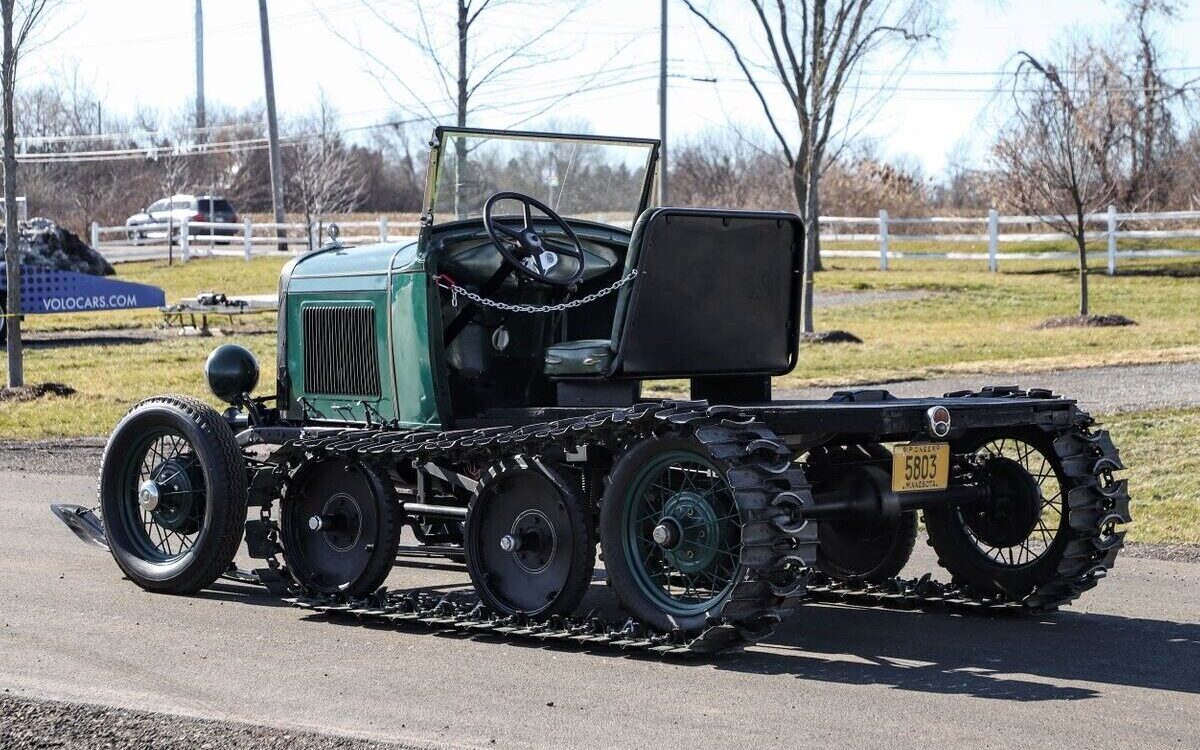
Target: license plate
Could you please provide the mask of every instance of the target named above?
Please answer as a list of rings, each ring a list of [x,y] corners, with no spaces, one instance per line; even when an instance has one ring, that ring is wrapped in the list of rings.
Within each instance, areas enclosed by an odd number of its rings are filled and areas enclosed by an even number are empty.
[[[892,490],[897,493],[904,492],[945,490],[948,485],[950,458],[950,448],[948,443],[913,443],[893,446]]]

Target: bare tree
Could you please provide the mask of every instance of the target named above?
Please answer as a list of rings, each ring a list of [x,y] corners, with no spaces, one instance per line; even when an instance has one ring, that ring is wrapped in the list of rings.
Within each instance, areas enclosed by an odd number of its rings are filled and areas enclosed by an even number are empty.
[[[17,168],[14,105],[18,63],[32,36],[55,6],[54,0],[0,0],[0,21],[3,27],[3,48],[0,60],[0,86],[2,90],[5,229],[5,254],[7,273],[7,297],[4,314],[8,316],[6,329],[7,345],[8,387],[19,387],[24,384],[23,359],[20,332],[21,299],[20,294],[20,247],[17,204]]]
[[[412,70],[400,69],[357,36],[353,37],[331,25],[334,34],[361,53],[385,92],[402,114],[432,123],[442,122],[450,114],[458,127],[465,127],[477,108],[476,101],[487,88],[515,84],[533,69],[569,59],[568,45],[552,43],[560,29],[588,0],[560,2],[541,0],[454,0],[454,17],[429,11],[429,2],[409,0],[407,12],[397,19],[376,0],[359,0],[375,21],[392,32],[423,57],[429,70],[428,80],[436,81],[438,94],[431,99],[427,92],[414,88]],[[587,86],[604,72],[603,65],[584,80],[560,93],[522,103],[510,97],[508,105],[491,107],[504,113],[510,127],[536,119]],[[493,19],[501,20],[521,7],[537,12],[548,20],[516,34],[506,29],[498,43],[485,44],[483,31]],[[455,138],[455,170],[466,164],[468,147],[464,140]],[[462,179],[456,179],[455,210],[460,216],[464,212]]]
[[[880,104],[889,87],[881,86],[873,98],[856,95],[863,63],[890,49],[897,57],[889,62],[894,71],[902,71],[921,45],[934,39],[940,25],[940,4],[935,0],[781,0],[747,0],[739,6],[749,11],[753,43],[744,43],[737,28],[748,23],[745,13],[723,22],[716,13],[717,2],[701,9],[698,0],[683,0],[688,9],[725,43],[757,99],[789,172],[798,210],[805,226],[805,263],[802,323],[804,333],[813,333],[813,272],[820,267],[820,242],[817,221],[821,209],[820,180],[831,156],[854,135],[855,123]],[[784,97],[774,96],[769,84],[781,85]],[[751,50],[762,49],[765,60],[755,60]],[[734,4],[721,2],[722,10]]]
[[[305,217],[305,222],[310,228],[326,214],[353,210],[359,206],[365,195],[365,177],[353,153],[343,141],[338,128],[336,112],[323,93],[315,112],[295,129],[288,149],[291,162],[288,174],[292,183],[288,191]]]
[[[1120,153],[1127,143],[1120,123],[1127,118],[1120,111],[1120,77],[1106,57],[1087,42],[1068,42],[1056,61],[1040,60],[1023,51],[1013,82],[1013,114],[993,146],[993,162],[999,174],[997,187],[1002,201],[1024,214],[1043,215],[1052,227],[1074,239],[1078,254],[1079,278],[1079,316],[1089,315],[1086,214],[1100,211],[1115,198],[1120,188],[1119,177]]]

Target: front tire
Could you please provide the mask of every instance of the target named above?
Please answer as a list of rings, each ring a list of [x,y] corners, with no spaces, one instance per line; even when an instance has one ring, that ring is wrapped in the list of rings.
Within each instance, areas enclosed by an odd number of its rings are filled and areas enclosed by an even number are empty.
[[[114,559],[127,577],[146,590],[175,594],[191,594],[212,584],[230,566],[243,535],[247,510],[247,485],[245,464],[232,431],[220,414],[206,404],[185,396],[165,395],[139,402],[121,419],[106,444],[99,475],[99,497],[107,540]]]

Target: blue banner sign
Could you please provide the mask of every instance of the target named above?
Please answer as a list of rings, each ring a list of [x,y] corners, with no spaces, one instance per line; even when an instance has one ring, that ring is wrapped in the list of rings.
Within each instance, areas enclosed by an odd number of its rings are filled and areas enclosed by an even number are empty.
[[[165,305],[165,295],[162,289],[149,285],[34,265],[22,265],[21,270],[21,312],[26,315],[83,312],[144,308],[157,308]],[[0,290],[6,288],[5,264],[0,263]]]

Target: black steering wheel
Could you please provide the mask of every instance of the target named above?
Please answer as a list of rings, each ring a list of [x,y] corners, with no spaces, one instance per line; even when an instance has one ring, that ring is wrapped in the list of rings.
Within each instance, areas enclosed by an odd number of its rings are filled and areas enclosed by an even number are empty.
[[[527,195],[515,192],[498,192],[488,197],[483,210],[483,223],[493,244],[513,269],[531,279],[551,286],[568,287],[575,285],[584,275],[586,260],[581,243],[574,231],[560,216],[545,204]],[[523,226],[518,228],[506,224],[493,216],[494,205],[503,200],[512,200],[522,204]],[[533,227],[532,208],[537,209],[562,229],[569,242],[543,237]],[[552,272],[561,264],[563,256],[575,259],[575,271],[566,275]]]

